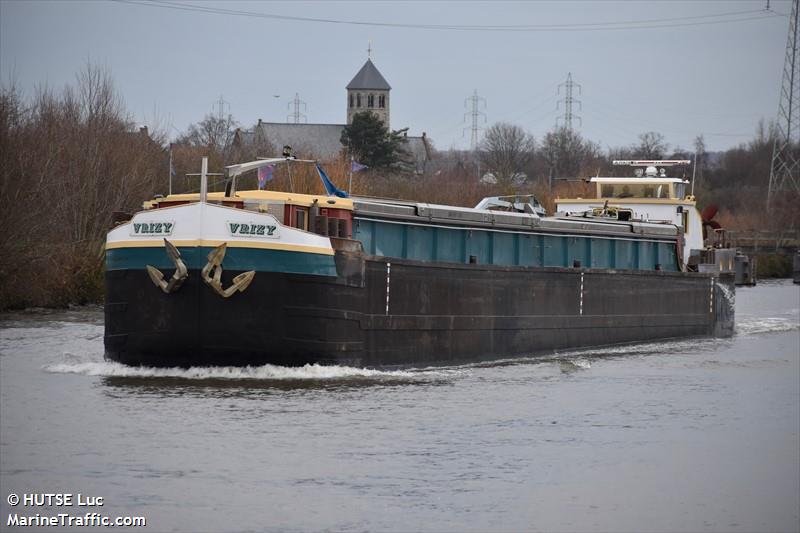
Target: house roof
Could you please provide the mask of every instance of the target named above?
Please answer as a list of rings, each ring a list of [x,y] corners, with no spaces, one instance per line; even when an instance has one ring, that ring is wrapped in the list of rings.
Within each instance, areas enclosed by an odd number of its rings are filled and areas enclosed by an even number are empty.
[[[241,131],[240,134],[243,141],[251,141],[258,133],[259,137],[268,141],[279,151],[284,144],[291,146],[295,155],[301,158],[326,158],[336,156],[343,148],[340,140],[345,124],[305,124],[260,122],[252,131]]]
[[[252,142],[258,138],[264,139],[273,145],[276,150],[280,150],[282,146],[287,145],[291,146],[294,154],[299,158],[315,158],[324,159],[336,157],[343,149],[340,139],[346,125],[340,124],[303,124],[259,122],[251,131],[239,130],[237,134],[242,142]],[[427,162],[431,161],[431,152],[432,148],[429,139],[424,137],[406,136],[404,149],[409,155],[404,166],[409,170],[417,172],[424,172]]]
[[[346,89],[350,90],[355,89],[391,90],[391,87],[369,58],[359,71],[347,86]]]

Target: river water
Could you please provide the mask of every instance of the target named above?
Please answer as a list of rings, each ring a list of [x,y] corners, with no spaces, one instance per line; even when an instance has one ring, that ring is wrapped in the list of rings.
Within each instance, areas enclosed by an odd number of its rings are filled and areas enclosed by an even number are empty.
[[[339,367],[159,370],[130,368],[103,361],[102,310],[95,308],[3,315],[0,320],[0,530],[36,529],[8,525],[9,515],[100,512],[107,516],[145,516],[148,531],[298,531],[317,530],[426,531],[800,531],[800,287],[785,280],[737,290],[737,335],[731,339],[704,339],[560,353],[550,357],[465,366],[385,372]],[[104,498],[102,507],[8,505],[9,494],[63,493]]]

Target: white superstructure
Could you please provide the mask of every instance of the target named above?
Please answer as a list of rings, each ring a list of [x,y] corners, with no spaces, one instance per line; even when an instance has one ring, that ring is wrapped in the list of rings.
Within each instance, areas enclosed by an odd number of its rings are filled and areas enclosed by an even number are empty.
[[[680,160],[681,161],[614,161],[614,165],[625,165],[637,168],[636,177],[595,177],[588,180],[596,186],[594,198],[556,199],[556,211],[567,213],[597,212],[609,208],[625,211],[630,219],[675,225],[683,232],[683,264],[687,264],[692,250],[700,250],[704,248],[702,217],[696,206],[695,198],[687,192],[688,180],[666,176],[665,167],[687,165],[692,162]]]

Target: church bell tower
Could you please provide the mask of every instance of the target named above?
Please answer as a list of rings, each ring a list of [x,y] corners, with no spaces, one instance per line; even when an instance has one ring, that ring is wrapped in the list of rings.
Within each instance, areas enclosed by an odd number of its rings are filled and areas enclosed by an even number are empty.
[[[390,86],[369,58],[347,86],[347,124],[351,124],[355,113],[367,111],[371,112],[380,118],[386,127],[390,129]]]

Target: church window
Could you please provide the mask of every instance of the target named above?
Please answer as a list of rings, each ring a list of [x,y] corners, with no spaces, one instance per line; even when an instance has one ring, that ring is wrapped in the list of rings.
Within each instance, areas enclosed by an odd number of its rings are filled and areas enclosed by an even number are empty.
[[[359,92],[356,96],[356,107],[360,108],[361,106],[361,95]]]
[[[381,108],[385,108],[385,95],[379,95],[378,98],[378,107]]]
[[[351,109],[354,105],[354,101],[353,94],[350,94],[349,97],[349,106]]]
[[[372,108],[374,107],[374,96],[373,94],[369,94],[367,98],[367,107]]]

